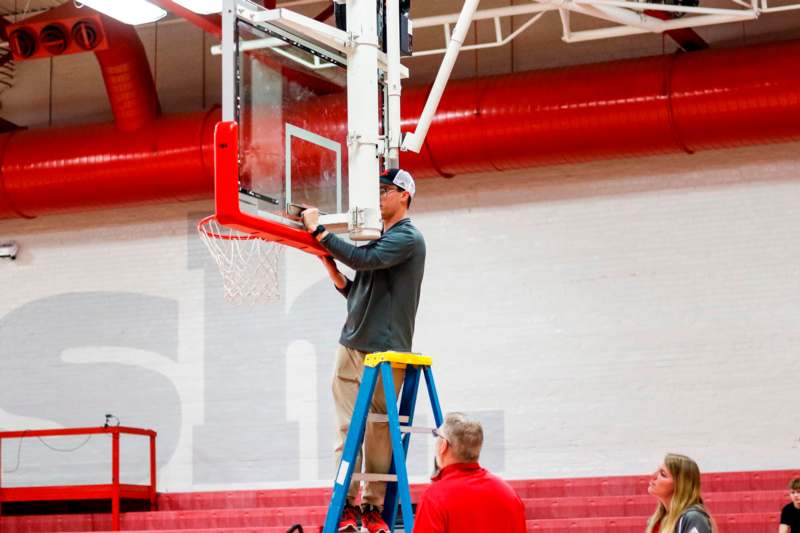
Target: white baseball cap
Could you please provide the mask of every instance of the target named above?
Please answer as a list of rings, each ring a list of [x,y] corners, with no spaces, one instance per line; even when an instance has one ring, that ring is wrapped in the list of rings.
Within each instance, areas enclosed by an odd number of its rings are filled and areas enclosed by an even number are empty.
[[[413,178],[409,172],[401,169],[389,169],[380,176],[380,183],[388,185],[393,185],[409,193],[409,195],[413,198],[415,194],[415,183]]]

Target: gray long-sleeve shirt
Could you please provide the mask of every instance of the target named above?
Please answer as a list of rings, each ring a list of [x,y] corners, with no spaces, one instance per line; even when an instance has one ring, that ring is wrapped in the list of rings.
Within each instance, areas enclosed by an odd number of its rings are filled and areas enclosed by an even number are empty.
[[[320,242],[333,257],[356,271],[355,279],[339,291],[347,298],[348,316],[341,333],[340,344],[365,352],[394,351],[411,352],[412,341],[424,270],[426,250],[423,236],[407,217],[396,223],[378,239],[358,248],[330,233]]]

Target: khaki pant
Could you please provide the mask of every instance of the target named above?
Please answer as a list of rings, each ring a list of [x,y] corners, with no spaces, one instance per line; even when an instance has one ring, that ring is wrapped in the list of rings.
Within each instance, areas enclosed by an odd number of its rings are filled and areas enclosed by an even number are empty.
[[[332,389],[335,406],[338,428],[336,445],[334,451],[337,469],[340,462],[363,372],[366,353],[340,345],[337,350]],[[392,449],[387,422],[368,422],[366,425],[363,448],[365,472],[387,474],[391,465]],[[365,482],[362,502],[382,508],[386,489],[386,482]],[[381,378],[379,374],[370,409],[371,413],[386,414],[386,401]],[[405,375],[404,369],[392,369],[396,396],[399,392]],[[348,504],[353,505],[358,495],[359,481],[351,481],[347,498]],[[361,472],[362,454],[358,454],[353,473]]]

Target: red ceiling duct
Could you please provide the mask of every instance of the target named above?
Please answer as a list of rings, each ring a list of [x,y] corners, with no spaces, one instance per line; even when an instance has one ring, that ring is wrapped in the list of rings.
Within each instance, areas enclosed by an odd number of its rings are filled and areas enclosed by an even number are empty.
[[[134,27],[103,16],[103,25],[109,44],[108,49],[94,52],[100,66],[117,128],[124,132],[131,132],[143,127],[160,115],[161,111],[155,84],[143,45]]]
[[[539,165],[740,146],[800,139],[800,40],[752,47],[637,59],[450,82],[420,155],[402,154],[401,163],[419,177],[523,168]],[[198,199],[212,195],[212,126],[218,114],[213,112],[158,118],[133,133],[121,133],[108,124],[0,135],[0,217],[31,216],[140,202]],[[404,129],[412,129],[426,97],[427,87],[407,89],[403,94]],[[340,131],[346,126],[331,113],[328,127]]]
[[[407,158],[402,162],[422,175],[453,175],[461,173],[525,168],[533,166],[685,151],[696,151],[800,139],[800,40],[736,49],[714,50],[578,66],[453,82],[447,89],[428,136],[422,158]],[[423,93],[408,91],[404,100],[404,129],[412,127],[425,102]]]
[[[31,217],[55,211],[75,211],[134,203],[189,200],[207,196],[213,189],[213,145],[211,141],[214,127],[221,117],[217,108],[207,112],[163,117],[134,132],[120,133],[113,124],[107,124],[48,130],[29,130],[0,135],[0,149],[2,153],[2,172],[0,184],[0,218]]]

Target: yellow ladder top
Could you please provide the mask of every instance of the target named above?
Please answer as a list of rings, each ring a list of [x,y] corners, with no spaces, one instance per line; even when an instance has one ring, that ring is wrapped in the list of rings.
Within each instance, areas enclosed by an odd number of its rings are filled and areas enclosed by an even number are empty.
[[[393,368],[404,368],[408,365],[423,366],[432,366],[432,358],[421,354],[400,352],[386,351],[388,352],[378,352],[369,354],[365,357],[364,364],[369,367],[376,367],[382,362],[390,362]]]

